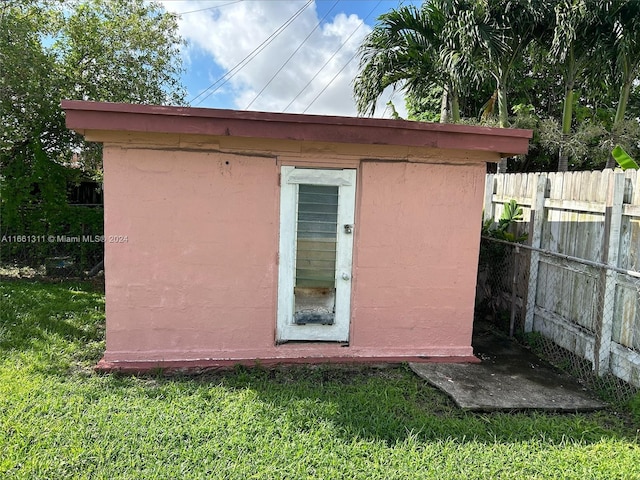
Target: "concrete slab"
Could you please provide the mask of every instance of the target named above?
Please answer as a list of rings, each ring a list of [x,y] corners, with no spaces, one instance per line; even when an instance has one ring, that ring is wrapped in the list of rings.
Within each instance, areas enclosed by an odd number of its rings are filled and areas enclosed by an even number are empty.
[[[592,394],[570,376],[561,373],[532,353],[507,337],[495,333],[487,329],[481,328],[474,332],[474,352],[482,361],[478,364],[456,364],[410,363],[411,369],[422,378],[448,394],[458,406],[464,409],[478,411],[518,410],[529,409],[563,412],[589,411],[607,407],[604,403],[594,398]]]

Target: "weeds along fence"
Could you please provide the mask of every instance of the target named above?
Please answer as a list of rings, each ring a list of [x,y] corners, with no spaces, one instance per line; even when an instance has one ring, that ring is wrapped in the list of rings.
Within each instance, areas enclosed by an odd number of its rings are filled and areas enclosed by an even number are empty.
[[[523,220],[517,224],[518,234],[528,232],[526,246],[488,238],[482,240],[477,299],[478,307],[512,334],[521,335],[537,350],[558,366],[570,372],[584,382],[608,391],[619,400],[640,389],[640,175],[638,171],[617,172],[607,170],[599,172],[585,172],[487,175],[485,196],[485,219],[500,219],[504,205],[514,198],[523,208]]]

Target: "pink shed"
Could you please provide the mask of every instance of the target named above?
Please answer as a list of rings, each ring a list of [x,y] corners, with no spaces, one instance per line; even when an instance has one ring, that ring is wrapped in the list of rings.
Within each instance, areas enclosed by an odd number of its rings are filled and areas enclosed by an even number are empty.
[[[471,341],[485,164],[527,151],[531,131],[389,120],[69,101],[63,101],[68,127],[104,146],[106,330],[106,351],[97,368],[109,370],[141,371],[156,368],[203,368],[236,364],[365,361],[475,361]]]

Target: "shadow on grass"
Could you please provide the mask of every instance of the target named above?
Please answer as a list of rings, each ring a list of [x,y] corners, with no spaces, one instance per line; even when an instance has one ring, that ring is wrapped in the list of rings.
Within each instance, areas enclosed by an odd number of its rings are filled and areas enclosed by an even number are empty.
[[[42,356],[43,352],[52,351],[86,350],[86,345],[90,343],[101,342],[104,337],[104,304],[103,295],[98,287],[88,283],[70,282],[11,281],[0,284],[0,351],[19,351],[33,357]],[[49,373],[56,373],[55,359],[51,357],[51,365],[41,365]]]
[[[382,441],[390,445],[412,440],[519,444],[537,442],[553,445],[568,443],[592,444],[604,439],[624,439],[636,441],[623,419],[610,411],[591,414],[505,413],[477,414],[461,411],[446,396],[417,377],[405,366],[385,367],[342,365],[283,367],[271,369],[238,367],[234,370],[214,372],[188,377],[125,377],[114,374],[101,377],[89,373],[90,378],[73,377],[89,396],[98,398],[107,394],[113,396],[119,408],[126,408],[134,398],[144,398],[145,412],[147,407],[166,409],[175,403],[192,409],[197,414],[216,412],[230,422],[255,422],[272,429],[314,434],[320,427],[348,442],[363,439]],[[68,366],[79,359],[88,365],[97,360],[102,352],[104,316],[103,294],[87,284],[69,283],[12,282],[0,285],[0,355],[5,358],[25,357],[30,367],[46,374],[71,377],[77,374]],[[256,434],[263,435],[267,427]]]
[[[637,440],[624,418],[611,412],[560,414],[537,412],[511,412],[475,413],[461,410],[444,394],[419,378],[405,365],[389,366],[318,365],[286,367],[271,369],[238,367],[232,372],[219,372],[200,375],[196,377],[156,377],[152,382],[159,386],[176,383],[189,388],[201,388],[206,396],[207,385],[221,386],[231,390],[255,392],[259,401],[267,405],[274,424],[285,423],[300,432],[313,432],[321,424],[331,424],[343,439],[352,440],[356,438],[383,441],[390,445],[410,439],[429,442],[440,441],[494,443],[520,443],[539,442],[555,445],[570,443],[590,444],[600,442],[603,438]],[[154,388],[149,388],[148,395],[155,396]]]

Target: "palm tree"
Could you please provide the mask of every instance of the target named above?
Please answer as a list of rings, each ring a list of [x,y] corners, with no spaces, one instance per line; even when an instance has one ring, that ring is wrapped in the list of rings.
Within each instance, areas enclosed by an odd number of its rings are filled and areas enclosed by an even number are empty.
[[[499,126],[504,128],[508,127],[509,112],[507,94],[515,68],[525,51],[533,41],[539,38],[545,30],[545,24],[550,5],[544,0],[478,0],[474,3],[473,14],[461,15],[457,17],[457,28],[463,40],[461,43],[470,51],[478,69],[486,75],[492,77],[495,82],[495,92],[488,104],[492,106],[497,102]],[[498,164],[498,172],[506,172],[508,162],[504,159]]]
[[[468,58],[456,45],[457,34],[449,16],[467,2],[438,0],[424,3],[419,9],[413,6],[404,6],[380,16],[377,24],[360,47],[360,71],[354,82],[354,93],[359,114],[371,114],[375,112],[376,101],[387,87],[393,86],[418,97],[434,86],[443,86],[443,97],[440,122],[459,121],[459,95],[463,85],[480,79]]]
[[[417,97],[436,85],[443,87],[443,97],[440,121],[459,121],[459,97],[487,76],[494,78],[500,127],[508,127],[508,114],[507,93],[515,65],[524,51],[540,31],[549,8],[546,0],[432,0],[424,3],[420,9],[410,6],[402,7],[379,17],[379,22],[365,39],[361,49],[360,72],[353,85],[359,114],[372,114],[375,110],[375,102],[388,86],[401,87],[406,93]]]
[[[613,65],[613,85],[617,85],[619,89],[617,108],[612,131],[615,143],[617,139],[617,133],[624,120],[630,92],[633,83],[640,75],[640,3],[636,0],[617,0],[610,3],[609,16],[610,34],[608,40],[605,44],[607,55]],[[605,168],[614,168],[615,160],[610,156]]]
[[[540,35],[548,10],[548,3],[543,0],[477,0],[474,4],[473,14],[461,15],[457,17],[457,27],[464,41],[462,43],[470,50],[478,68],[494,79],[499,115],[499,126],[508,127],[508,111],[507,93],[516,64],[532,41]]]
[[[607,1],[581,0],[563,0],[555,6],[555,21],[551,46],[549,56],[552,62],[560,64],[563,72],[564,94],[562,118],[562,140],[559,154],[558,171],[567,171],[569,154],[566,144],[571,134],[575,96],[575,87],[585,73],[595,66],[594,61],[594,51],[601,37],[601,23],[599,19]]]

